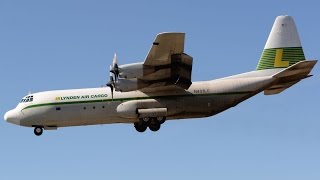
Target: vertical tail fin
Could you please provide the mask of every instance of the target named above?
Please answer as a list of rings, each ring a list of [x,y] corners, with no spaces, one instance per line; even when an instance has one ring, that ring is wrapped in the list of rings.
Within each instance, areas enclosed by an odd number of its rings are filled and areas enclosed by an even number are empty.
[[[270,69],[281,68],[285,68],[290,66],[300,61],[305,60],[304,52],[303,51],[299,37],[296,26],[292,17],[290,16],[278,16],[275,21],[272,28],[262,54],[256,70]]]

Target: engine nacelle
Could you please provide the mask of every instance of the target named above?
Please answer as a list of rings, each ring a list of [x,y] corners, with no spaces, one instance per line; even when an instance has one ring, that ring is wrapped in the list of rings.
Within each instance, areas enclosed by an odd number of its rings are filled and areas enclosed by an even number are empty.
[[[132,78],[134,79],[118,79],[118,80],[115,84],[115,90],[118,91],[124,92],[133,91],[139,89],[138,82],[139,80],[136,78]]]
[[[142,77],[144,71],[143,62],[138,62],[140,63],[135,63],[120,65],[119,68],[119,77],[122,78],[129,79]]]
[[[119,80],[115,82],[115,89],[116,91],[125,92],[133,91],[137,90],[142,89],[149,86],[149,84],[143,82],[143,81],[136,78],[128,79],[124,79],[120,78],[122,79],[117,79]]]

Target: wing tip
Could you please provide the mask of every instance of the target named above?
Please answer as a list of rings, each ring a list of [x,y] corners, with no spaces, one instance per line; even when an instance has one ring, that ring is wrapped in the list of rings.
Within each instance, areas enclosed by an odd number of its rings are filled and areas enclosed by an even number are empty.
[[[185,32],[161,32],[157,34],[157,36],[166,35],[177,35],[182,34],[180,35],[185,35]]]

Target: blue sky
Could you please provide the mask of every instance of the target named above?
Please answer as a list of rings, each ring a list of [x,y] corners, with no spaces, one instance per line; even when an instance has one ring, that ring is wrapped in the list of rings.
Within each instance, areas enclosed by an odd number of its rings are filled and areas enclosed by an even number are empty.
[[[212,79],[253,70],[256,66],[276,16],[284,14],[292,15],[296,22],[306,57],[310,59],[318,59],[320,38],[319,9],[320,4],[316,1],[211,1],[83,1],[77,0],[57,1],[17,1],[1,0],[0,5],[0,76],[2,92],[0,96],[0,114],[2,115],[8,110],[14,108],[21,98],[29,92],[35,92],[47,90],[92,87],[101,86],[108,81],[108,68],[115,51],[118,55],[119,64],[143,61],[156,34],[165,31],[179,31],[186,32],[185,51],[194,57],[193,81]],[[171,121],[164,124],[159,132],[155,133],[148,131],[142,134],[136,132],[132,125],[125,124],[64,128],[53,131],[45,131],[41,137],[36,137],[33,133],[33,129],[16,126],[0,121],[0,179],[82,179],[216,179],[225,180],[234,179],[255,180],[286,179],[295,180],[306,179],[311,180],[320,178],[320,158],[319,63],[313,71],[314,76],[278,95],[272,96],[258,95],[220,114],[209,118],[180,121]]]

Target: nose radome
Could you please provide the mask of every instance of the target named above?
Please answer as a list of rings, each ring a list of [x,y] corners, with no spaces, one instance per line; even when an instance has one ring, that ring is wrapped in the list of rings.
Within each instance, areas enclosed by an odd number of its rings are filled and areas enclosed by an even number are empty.
[[[11,111],[6,112],[4,116],[4,118],[7,122],[15,124],[20,125],[20,122],[19,113],[14,110],[9,110]]]
[[[6,112],[4,116],[4,120],[7,121],[8,117],[8,112]]]

